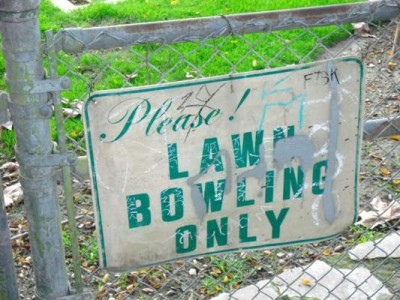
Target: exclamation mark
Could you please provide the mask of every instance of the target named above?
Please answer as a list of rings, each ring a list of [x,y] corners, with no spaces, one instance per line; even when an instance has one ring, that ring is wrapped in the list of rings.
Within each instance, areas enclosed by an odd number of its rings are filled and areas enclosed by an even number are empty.
[[[234,115],[240,107],[244,102],[248,96],[251,90],[252,89],[248,88],[243,95],[238,104],[234,112]],[[235,118],[234,117],[232,114],[229,118],[230,122],[231,121]]]

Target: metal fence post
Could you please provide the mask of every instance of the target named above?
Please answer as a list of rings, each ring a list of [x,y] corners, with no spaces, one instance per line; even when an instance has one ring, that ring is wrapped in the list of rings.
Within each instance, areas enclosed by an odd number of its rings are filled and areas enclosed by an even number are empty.
[[[52,145],[49,120],[52,114],[52,109],[48,102],[47,88],[43,66],[38,16],[39,0],[0,0],[1,29],[3,42],[3,52],[6,62],[6,77],[9,94],[9,107],[15,130],[17,143],[16,153],[20,166],[20,175],[28,221],[36,288],[37,299],[52,299],[67,296],[69,289],[61,231],[61,225],[54,173],[54,167],[52,161]]]
[[[16,282],[15,269],[13,260],[12,255],[12,251],[10,241],[10,234],[8,226],[6,213],[4,205],[4,198],[2,186],[2,181],[0,176],[0,299],[4,299],[13,300],[19,299],[17,286]]]

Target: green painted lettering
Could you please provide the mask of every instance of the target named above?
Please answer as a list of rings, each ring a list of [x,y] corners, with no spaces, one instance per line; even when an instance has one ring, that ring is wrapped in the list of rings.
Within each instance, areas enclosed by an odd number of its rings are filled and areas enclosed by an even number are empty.
[[[211,121],[217,119],[215,118],[221,115],[221,110],[219,109],[214,109],[204,118],[205,122],[206,125],[210,125],[212,124]]]
[[[254,242],[257,240],[256,236],[249,236],[248,233],[248,222],[249,224],[248,218],[248,214],[241,214],[240,217],[239,222],[240,226],[239,233],[240,243],[253,242]]]
[[[197,187],[202,195],[203,198],[206,204],[206,209],[208,214],[209,211],[214,212],[221,211],[222,207],[223,200],[225,187],[225,179],[222,179],[217,181],[217,187],[216,189],[213,181],[205,183],[204,191],[203,193],[203,188],[202,184],[196,184]]]
[[[207,221],[207,248],[213,248],[214,246],[214,242],[216,242],[218,246],[222,246],[227,245],[228,239],[228,219],[227,217],[223,217],[222,219],[221,217],[221,225],[217,224],[217,220],[211,220]]]
[[[241,207],[245,206],[252,205],[255,203],[254,199],[246,199],[246,178],[244,178],[237,182],[237,207]]]
[[[176,230],[175,237],[176,252],[179,253],[186,253],[194,251],[196,249],[197,243],[196,236],[197,238],[197,229],[196,225],[187,225],[181,227]]]
[[[300,165],[298,168],[297,175],[298,173],[297,178],[295,172],[293,168],[286,168],[284,169],[283,196],[283,200],[286,200],[291,199],[291,191],[292,191],[295,198],[301,198],[303,189],[304,174]]]
[[[129,223],[129,228],[135,228],[150,225],[151,221],[150,200],[148,194],[142,193],[143,194],[130,195],[126,196],[127,206],[128,219]]]
[[[323,161],[318,162],[314,165],[313,170],[312,189],[312,193],[315,195],[319,195],[323,194],[325,188],[321,187],[326,179],[325,176],[322,176],[322,171],[325,175],[326,174],[327,164],[328,166],[327,160],[323,160]],[[323,169],[324,171],[321,170]]]
[[[162,218],[163,222],[169,222],[178,220],[182,218],[184,213],[183,204],[183,190],[180,188],[169,188],[161,192],[161,198]],[[174,199],[173,201],[174,205],[172,210],[171,206],[171,198],[172,194]]]
[[[219,172],[224,170],[220,153],[219,154],[220,150],[217,138],[208,138],[204,140],[202,156],[201,158],[200,173],[205,173],[211,165],[214,165],[215,171]]]
[[[151,118],[146,128],[145,134],[148,136],[152,135],[155,132],[151,132],[151,130],[153,126],[157,119],[162,118],[167,112],[170,108],[172,104],[172,99],[167,99],[155,112]]]
[[[191,115],[181,115],[175,120],[172,126],[172,130],[175,132],[179,130],[180,129],[185,130],[189,129],[188,125],[191,117]]]
[[[253,141],[252,132],[247,132],[243,134],[243,144],[241,144],[240,136],[239,134],[235,134],[231,136],[232,143],[235,160],[236,168],[244,168],[248,166],[252,166],[256,164],[259,160],[259,148],[262,143],[263,139],[263,130],[256,131],[255,142],[254,144]]]
[[[278,217],[276,218],[275,214],[274,214],[273,210],[265,211],[265,213],[270,224],[272,228],[272,238],[275,239],[280,238],[281,228],[281,226],[289,210],[289,208],[283,208],[280,212]]]
[[[179,170],[178,159],[177,149],[177,145],[178,144],[174,143],[173,144],[169,144],[167,145],[168,153],[169,175],[170,179],[187,178],[189,175],[188,171],[184,171],[180,172]]]
[[[280,140],[286,138],[285,134],[285,130],[282,127],[278,127],[273,130],[273,141],[274,145]],[[287,126],[287,137],[291,137],[294,136],[295,132],[294,125],[289,125],[291,126]]]
[[[190,128],[194,129],[200,127],[203,123],[203,118],[201,114],[202,110],[202,108],[195,117],[194,115],[194,120],[191,122],[190,127]]]
[[[270,203],[273,201],[274,195],[274,182],[275,172],[272,170],[266,172],[266,177],[265,190],[266,188],[265,197],[265,201],[266,203]]]
[[[165,127],[166,127],[170,124],[172,123],[172,119],[167,117],[168,118],[166,118],[160,122],[158,126],[157,127],[157,133],[160,134],[164,134],[166,131]],[[165,129],[164,131],[162,130]]]
[[[111,142],[114,142],[120,139],[125,135],[132,125],[132,124],[136,124],[141,122],[142,121],[147,117],[151,110],[151,105],[148,99],[143,99],[131,112],[128,116],[128,112],[125,113],[123,117],[116,121],[111,124],[117,124],[121,122],[126,118],[126,120],[124,125],[121,131]],[[121,109],[117,106],[113,108],[110,110],[112,111],[115,109]],[[139,112],[141,112],[144,111],[142,115],[143,116],[138,116]]]

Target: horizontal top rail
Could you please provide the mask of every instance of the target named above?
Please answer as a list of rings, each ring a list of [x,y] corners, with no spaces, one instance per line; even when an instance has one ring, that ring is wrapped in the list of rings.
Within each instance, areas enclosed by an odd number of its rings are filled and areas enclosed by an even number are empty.
[[[62,50],[67,53],[77,53],[88,50],[107,49],[132,45],[152,43],[173,43],[206,39],[213,39],[228,35],[267,32],[298,28],[334,25],[367,21],[381,21],[393,19],[398,15],[400,6],[396,0],[384,0],[382,1],[370,1],[363,3],[345,4],[306,8],[230,15],[157,22],[86,28],[70,28],[64,29],[56,34],[54,47],[57,51]]]

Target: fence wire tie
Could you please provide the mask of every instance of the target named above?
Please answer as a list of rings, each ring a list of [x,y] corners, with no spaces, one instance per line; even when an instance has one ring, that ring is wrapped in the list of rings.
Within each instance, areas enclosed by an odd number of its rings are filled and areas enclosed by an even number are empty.
[[[229,19],[224,15],[220,15],[220,17],[224,20],[225,20],[228,25],[229,35],[233,35],[236,33],[234,33],[232,25]]]

